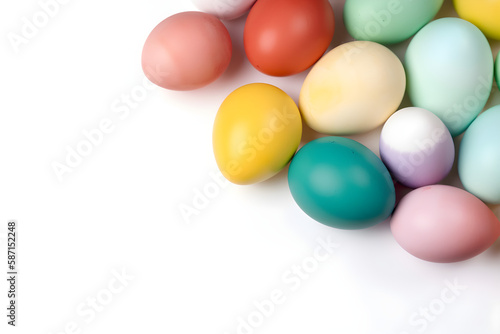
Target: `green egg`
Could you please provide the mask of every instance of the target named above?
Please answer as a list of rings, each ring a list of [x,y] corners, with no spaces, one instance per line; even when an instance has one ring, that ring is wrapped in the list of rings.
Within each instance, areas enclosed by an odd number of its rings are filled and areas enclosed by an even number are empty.
[[[362,229],[378,224],[390,216],[395,206],[395,188],[388,170],[379,158],[365,146],[353,140],[341,137],[324,137],[312,141],[299,150],[291,162],[288,175],[289,188],[294,199],[300,208],[309,216],[319,222],[329,226],[341,229]]]
[[[500,50],[496,58],[495,67],[495,74],[497,86],[499,87],[500,90]]]
[[[493,74],[494,64],[490,45],[487,39],[479,29],[471,23],[460,18],[446,17],[431,22],[421,29],[414,37],[407,48],[404,61],[407,81],[407,92],[413,106],[429,110],[439,117],[447,127],[454,138],[464,132],[467,128],[483,109],[489,98],[493,84]]]
[[[444,0],[420,0],[416,1],[410,0],[346,0],[344,8],[344,21],[347,29],[351,36],[358,40],[372,41],[383,44],[392,44],[401,42],[411,37],[434,17],[442,6]]]

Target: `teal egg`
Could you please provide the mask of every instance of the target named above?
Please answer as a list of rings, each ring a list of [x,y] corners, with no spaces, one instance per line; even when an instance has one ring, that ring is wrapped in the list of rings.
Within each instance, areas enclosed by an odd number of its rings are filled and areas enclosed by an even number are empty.
[[[416,1],[400,0],[346,0],[343,13],[345,26],[352,37],[358,40],[372,41],[383,44],[392,44],[404,41],[412,36],[435,16],[443,4],[443,0],[420,0]]]
[[[407,77],[407,91],[413,105],[433,112],[443,121],[453,136],[457,136],[463,132],[483,109],[490,95],[493,81],[493,58],[490,46],[486,38],[480,30],[472,24],[459,18],[443,18],[431,22],[421,29],[414,37],[410,43],[406,52],[404,64]]]
[[[458,170],[460,179],[466,190],[482,200],[489,203],[500,204],[500,104],[487,110],[476,118],[464,134],[460,147],[458,162]]]
[[[365,146],[353,140],[341,137],[324,137],[310,142],[300,149],[292,160],[289,170],[288,177],[289,188],[294,199],[300,208],[309,216],[319,222],[329,226],[341,229],[359,229],[373,226],[389,217],[395,207],[395,188],[388,170],[379,158]]]

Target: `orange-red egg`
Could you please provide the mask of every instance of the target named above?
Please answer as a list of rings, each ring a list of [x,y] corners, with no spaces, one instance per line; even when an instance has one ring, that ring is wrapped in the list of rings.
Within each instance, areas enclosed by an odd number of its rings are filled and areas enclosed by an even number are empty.
[[[334,15],[333,10],[328,0],[258,0],[252,8],[247,18],[244,31],[244,45],[247,56],[252,65],[261,72],[274,76],[288,76],[304,71],[315,63],[323,54],[331,43],[334,32]]]

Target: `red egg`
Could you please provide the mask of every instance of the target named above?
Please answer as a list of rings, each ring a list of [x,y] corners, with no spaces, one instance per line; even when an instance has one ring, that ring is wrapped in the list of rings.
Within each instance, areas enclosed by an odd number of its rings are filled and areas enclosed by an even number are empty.
[[[232,45],[230,35],[223,23],[214,15],[198,12],[182,12],[169,17],[157,25],[150,34],[145,43],[142,54],[142,68],[147,78],[155,84],[161,87],[172,90],[191,90],[203,87],[216,80],[226,69],[229,65],[232,53]]]
[[[251,9],[244,28],[244,46],[248,59],[255,68],[266,74],[276,76],[283,76],[292,75],[304,71],[315,63],[323,54],[331,43],[334,32],[334,15],[333,10],[328,0],[258,0]]]

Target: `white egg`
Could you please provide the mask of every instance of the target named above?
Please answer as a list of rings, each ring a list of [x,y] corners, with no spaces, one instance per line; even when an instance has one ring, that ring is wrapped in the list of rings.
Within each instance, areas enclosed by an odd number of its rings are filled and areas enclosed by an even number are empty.
[[[200,10],[214,15],[221,19],[231,20],[239,17],[246,13],[252,6],[256,0],[192,0],[196,7]]]
[[[399,110],[389,118],[382,129],[379,146],[382,160],[397,180],[408,187],[417,188],[437,183],[447,176],[453,165],[455,154],[454,142],[445,124],[436,115],[429,111],[421,108],[410,107]]]

